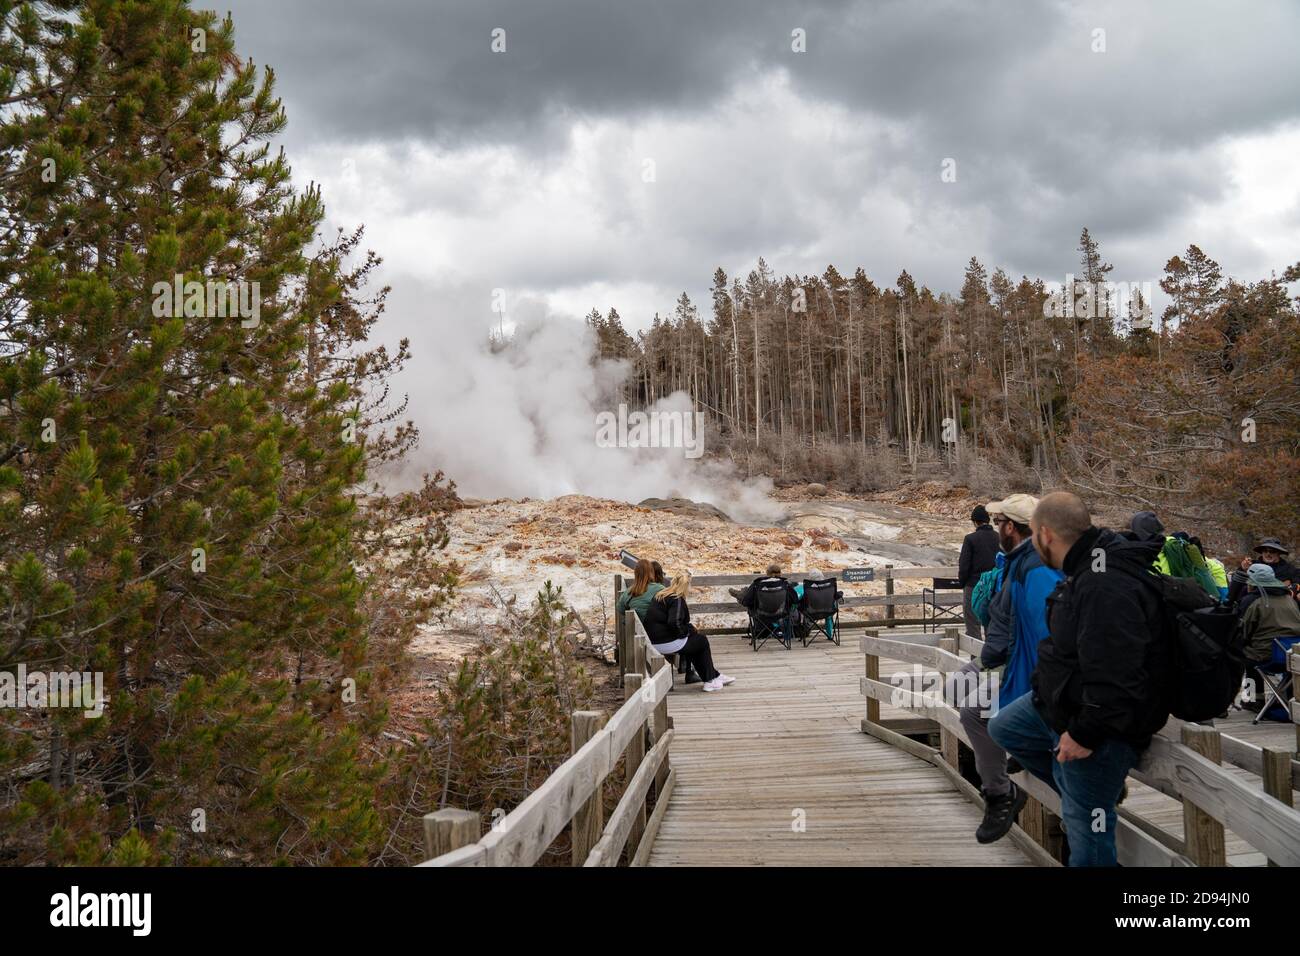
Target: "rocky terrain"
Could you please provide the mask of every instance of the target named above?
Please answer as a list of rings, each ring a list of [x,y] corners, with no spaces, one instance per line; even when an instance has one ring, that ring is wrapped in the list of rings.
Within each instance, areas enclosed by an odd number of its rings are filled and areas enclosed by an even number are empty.
[[[462,567],[462,581],[455,604],[414,649],[418,655],[453,660],[481,633],[499,623],[510,599],[525,607],[546,580],[559,587],[594,635],[612,629],[612,575],[627,570],[618,563],[621,550],[660,561],[670,573],[687,567],[694,573],[756,573],[773,560],[798,573],[816,567],[828,572],[845,567],[922,566],[954,564],[962,536],[970,529],[965,518],[976,499],[936,486],[864,499],[810,485],[784,489],[773,496],[783,513],[771,526],[734,523],[720,509],[680,499],[650,499],[638,504],[573,495],[550,499],[469,501],[451,517],[448,555]],[[713,592],[710,600],[726,600],[725,592]]]

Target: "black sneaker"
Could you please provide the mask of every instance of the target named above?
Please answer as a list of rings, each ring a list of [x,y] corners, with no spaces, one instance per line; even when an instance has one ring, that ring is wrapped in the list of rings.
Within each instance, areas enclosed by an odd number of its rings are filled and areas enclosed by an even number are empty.
[[[1006,835],[1014,824],[1017,816],[1026,803],[1028,794],[1012,782],[1010,791],[1005,795],[992,797],[985,795],[986,807],[983,820],[976,832],[976,840],[982,844],[993,843]]]
[[[685,683],[686,685],[703,682],[693,667],[688,665],[686,672]]]

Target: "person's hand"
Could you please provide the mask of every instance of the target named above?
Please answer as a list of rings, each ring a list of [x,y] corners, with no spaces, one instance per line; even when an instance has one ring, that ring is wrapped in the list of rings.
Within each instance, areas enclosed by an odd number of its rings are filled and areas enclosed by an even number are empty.
[[[1067,731],[1060,739],[1057,750],[1057,760],[1063,763],[1073,760],[1090,757],[1093,751],[1079,744],[1071,738]]]
[[[1247,557],[1243,558],[1239,565],[1240,569],[1244,571],[1249,569],[1254,562],[1251,558]]]

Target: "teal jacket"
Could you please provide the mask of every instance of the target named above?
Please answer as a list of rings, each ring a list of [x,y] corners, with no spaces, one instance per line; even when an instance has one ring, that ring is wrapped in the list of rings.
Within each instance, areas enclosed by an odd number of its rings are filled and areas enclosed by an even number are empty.
[[[657,583],[650,583],[642,594],[634,597],[630,594],[630,589],[624,589],[619,595],[616,602],[616,609],[619,614],[625,613],[628,609],[634,610],[644,624],[646,613],[655,594],[664,589],[664,585]]]

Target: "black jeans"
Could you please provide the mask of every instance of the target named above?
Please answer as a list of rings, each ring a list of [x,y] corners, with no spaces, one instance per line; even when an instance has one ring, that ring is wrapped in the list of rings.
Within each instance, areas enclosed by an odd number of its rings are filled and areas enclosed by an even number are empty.
[[[715,679],[719,673],[714,666],[708,639],[692,626],[688,635],[686,643],[679,653],[693,666],[696,672],[703,681],[710,681]]]

